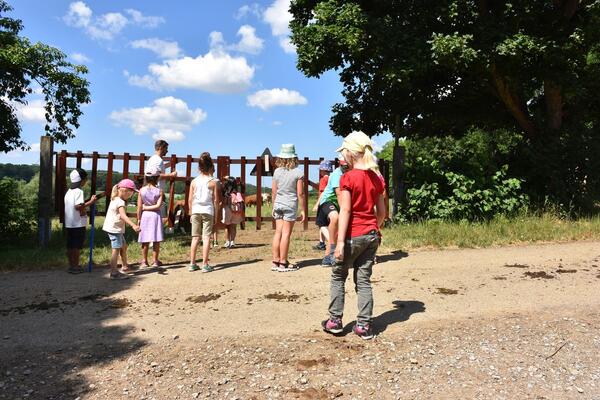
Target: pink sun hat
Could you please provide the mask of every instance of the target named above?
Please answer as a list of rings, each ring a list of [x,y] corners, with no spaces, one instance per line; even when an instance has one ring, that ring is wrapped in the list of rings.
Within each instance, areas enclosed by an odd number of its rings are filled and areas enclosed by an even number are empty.
[[[135,183],[130,179],[123,179],[117,184],[118,188],[121,188],[133,190],[133,191],[138,192],[138,190],[136,187]]]

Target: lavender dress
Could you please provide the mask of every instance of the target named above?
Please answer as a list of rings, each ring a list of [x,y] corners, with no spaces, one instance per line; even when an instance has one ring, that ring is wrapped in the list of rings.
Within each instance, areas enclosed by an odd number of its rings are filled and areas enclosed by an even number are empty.
[[[141,217],[140,226],[141,230],[139,234],[138,242],[142,243],[155,242],[159,242],[163,241],[163,226],[160,209],[153,211],[143,211]],[[148,186],[141,189],[139,195],[142,196],[142,202],[144,205],[151,206],[157,204],[160,197],[160,189]]]

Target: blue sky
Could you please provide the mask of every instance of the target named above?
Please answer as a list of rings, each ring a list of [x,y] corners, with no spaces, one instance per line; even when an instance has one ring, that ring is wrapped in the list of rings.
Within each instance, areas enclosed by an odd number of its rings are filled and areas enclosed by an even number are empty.
[[[331,71],[318,79],[306,77],[295,68],[296,54],[289,42],[289,32],[287,28],[289,0],[273,0],[258,2],[228,1],[65,1],[13,0],[11,16],[22,20],[25,28],[22,34],[33,42],[40,41],[61,49],[73,62],[88,65],[92,104],[86,105],[75,138],[55,146],[55,150],[144,153],[151,154],[155,138],[165,138],[170,144],[170,153],[182,156],[208,151],[214,156],[222,155],[255,157],[268,147],[276,154],[281,143],[295,143],[299,157],[335,157],[334,151],[341,139],[333,135],[328,126],[332,104],[342,100],[337,74]],[[0,162],[23,163],[39,163],[39,138],[43,131],[43,114],[39,98],[34,95],[19,114],[23,129],[22,137],[32,146],[32,151],[0,154]],[[388,134],[374,139],[380,145],[390,138]]]

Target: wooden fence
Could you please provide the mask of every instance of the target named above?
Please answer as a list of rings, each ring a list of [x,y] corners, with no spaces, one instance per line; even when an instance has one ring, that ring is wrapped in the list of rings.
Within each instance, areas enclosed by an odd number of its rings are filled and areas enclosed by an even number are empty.
[[[97,215],[105,215],[109,204],[110,193],[114,184],[113,177],[114,172],[122,173],[122,177],[137,180],[139,184],[143,178],[145,161],[150,157],[143,153],[133,155],[129,153],[117,154],[111,152],[107,154],[75,152],[68,152],[64,150],[55,154],[55,210],[58,214],[61,222],[64,222],[64,198],[67,188],[67,162],[69,158],[76,160],[76,167],[81,168],[85,159],[91,159],[91,173],[88,177],[91,193],[106,192],[107,196],[105,210],[97,210]],[[231,165],[240,165],[240,174],[242,193],[245,193],[247,167],[256,165],[256,217],[245,217],[245,221],[255,221],[257,230],[261,230],[262,222],[274,220],[272,216],[261,216],[262,197],[265,160],[261,157],[251,158],[241,157],[236,159],[225,156],[220,156],[213,160],[216,166],[216,174],[219,179],[229,175]],[[170,162],[170,171],[176,171],[178,165],[185,165],[185,175],[167,179],[171,182],[169,193],[168,215],[170,227],[174,221],[174,195],[175,181],[185,181],[185,216],[189,215],[187,200],[191,182],[193,178],[192,172],[197,170],[191,166],[198,163],[199,159],[191,156],[179,157],[174,154],[163,159]],[[323,158],[313,160],[306,157],[298,161],[304,173],[304,202],[301,206],[307,217],[302,225],[306,231],[309,226],[309,221],[315,221],[316,217],[309,217],[308,200],[308,191],[309,185],[316,189],[319,184],[309,181],[309,167],[319,165]],[[98,168],[98,160],[107,160],[105,187],[101,188],[97,187]],[[380,159],[379,164],[380,170],[385,179],[387,188],[389,187],[390,171],[389,162]],[[115,171],[113,165],[115,160],[122,161],[122,171]],[[386,195],[386,217],[389,217],[389,199]],[[131,161],[137,164],[137,168],[131,169]],[[274,168],[271,161],[269,168]],[[134,213],[127,214],[135,217]]]

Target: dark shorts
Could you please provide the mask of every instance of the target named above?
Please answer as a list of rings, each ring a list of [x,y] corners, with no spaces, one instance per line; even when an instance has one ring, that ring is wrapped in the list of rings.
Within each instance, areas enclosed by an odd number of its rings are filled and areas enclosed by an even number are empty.
[[[86,227],[80,227],[78,228],[66,228],[67,238],[67,249],[82,249],[85,239]]]
[[[316,221],[316,225],[320,227],[325,227],[329,225],[329,214],[332,212],[339,212],[339,210],[334,203],[330,202],[325,202],[319,206],[317,212]]]

